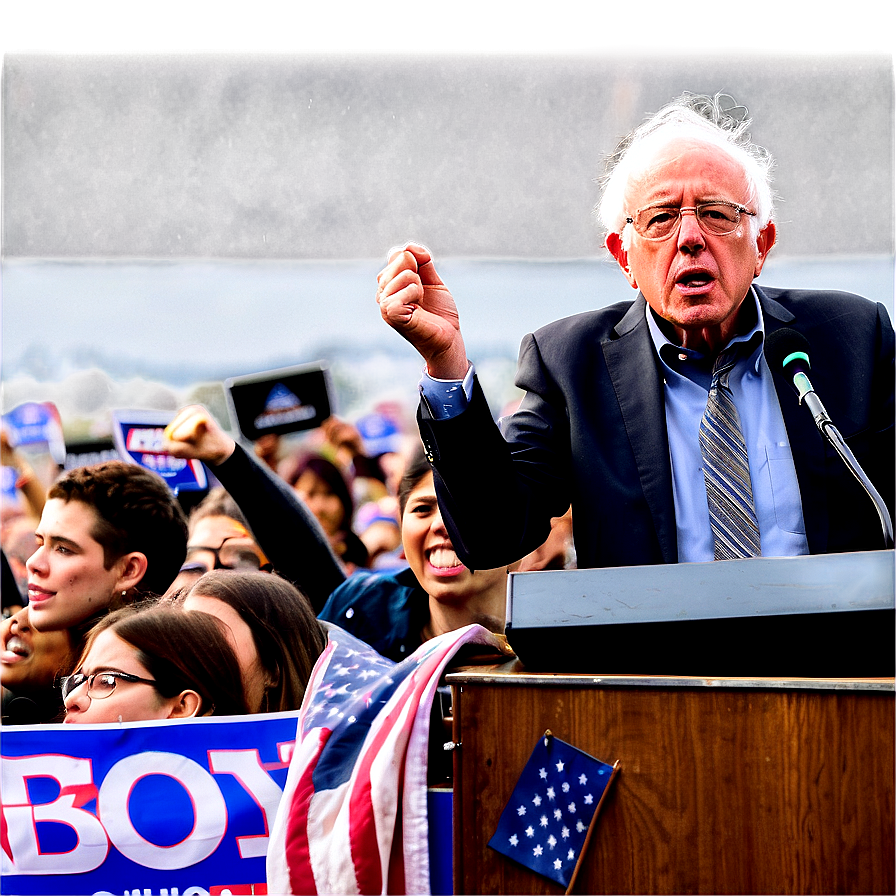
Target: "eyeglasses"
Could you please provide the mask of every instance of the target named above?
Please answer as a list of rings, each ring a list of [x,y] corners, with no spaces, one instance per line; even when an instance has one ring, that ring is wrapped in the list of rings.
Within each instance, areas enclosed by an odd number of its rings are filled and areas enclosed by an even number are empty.
[[[181,572],[205,573],[212,569],[225,569],[236,570],[240,569],[270,572],[274,568],[257,551],[250,539],[239,536],[231,536],[224,539],[218,547],[196,545],[187,547],[186,559],[181,568]],[[212,558],[202,557],[203,553],[212,555]]]
[[[637,210],[634,215],[626,217],[626,223],[632,224],[636,232],[646,240],[660,240],[668,238],[678,229],[683,212],[693,212],[702,231],[712,235],[726,235],[734,232],[739,226],[743,214],[755,217],[755,213],[736,203],[725,201],[717,201],[699,204],[693,207],[683,207],[659,205]]]
[[[72,692],[87,682],[87,695],[92,699],[103,699],[109,697],[115,690],[118,680],[130,683],[141,683],[156,686],[156,681],[119,671],[103,671],[88,675],[78,672],[62,678],[60,682],[63,700],[67,698]]]

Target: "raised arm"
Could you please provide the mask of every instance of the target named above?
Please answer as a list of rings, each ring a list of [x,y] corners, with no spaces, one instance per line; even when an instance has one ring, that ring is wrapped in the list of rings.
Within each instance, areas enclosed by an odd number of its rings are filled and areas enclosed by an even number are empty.
[[[390,251],[388,264],[377,277],[378,287],[376,296],[383,319],[415,347],[425,361],[429,375],[437,379],[461,380],[466,375],[468,364],[455,301],[436,271],[430,253],[425,247],[411,243]]]
[[[256,540],[280,575],[295,584],[310,600],[316,614],[320,611],[332,591],[345,580],[346,575],[319,523],[294,491],[264,465],[241,448],[218,424],[204,407],[193,405],[182,409],[166,429],[164,450],[177,457],[196,459],[206,462],[243,512]]]

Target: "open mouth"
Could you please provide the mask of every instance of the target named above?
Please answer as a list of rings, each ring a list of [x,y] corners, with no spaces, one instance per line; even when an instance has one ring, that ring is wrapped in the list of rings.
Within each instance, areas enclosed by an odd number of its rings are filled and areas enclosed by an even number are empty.
[[[0,662],[7,664],[17,663],[30,657],[31,653],[31,648],[23,639],[16,635],[12,635],[7,640],[0,652]]]
[[[708,272],[701,270],[693,270],[680,275],[676,280],[676,284],[679,288],[687,291],[705,289],[713,284],[714,279]]]
[[[437,576],[441,576],[445,577],[457,575],[464,571],[466,568],[457,556],[452,548],[444,546],[440,546],[432,549],[427,552],[427,559],[431,573]]]

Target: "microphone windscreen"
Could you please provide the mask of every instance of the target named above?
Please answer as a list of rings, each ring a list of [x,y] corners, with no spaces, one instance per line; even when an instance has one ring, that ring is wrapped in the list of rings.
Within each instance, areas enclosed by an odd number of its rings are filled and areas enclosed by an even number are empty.
[[[794,353],[802,351],[808,358],[810,349],[808,339],[801,333],[791,328],[782,328],[768,334],[765,339],[764,350],[768,364],[774,370],[780,370],[784,365],[785,360]]]

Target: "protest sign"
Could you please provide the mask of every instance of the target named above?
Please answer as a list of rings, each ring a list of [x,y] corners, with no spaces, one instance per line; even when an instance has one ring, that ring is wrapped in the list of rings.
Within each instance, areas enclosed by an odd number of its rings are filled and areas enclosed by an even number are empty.
[[[202,491],[207,488],[208,482],[204,465],[198,460],[177,458],[162,451],[165,427],[173,420],[173,414],[169,412],[138,410],[114,410],[112,414],[113,422],[113,441],[119,455],[122,459],[139,465],[161,476],[175,495],[180,491]]]
[[[0,840],[4,894],[145,894],[177,896],[266,893],[265,860],[270,832],[280,800],[295,739],[297,711],[249,716],[97,725],[4,726],[2,742],[2,826]]]
[[[331,414],[331,406],[328,367],[321,362],[229,378],[225,382],[225,392],[232,421],[246,439],[255,441],[268,434],[280,435],[316,428]]]

